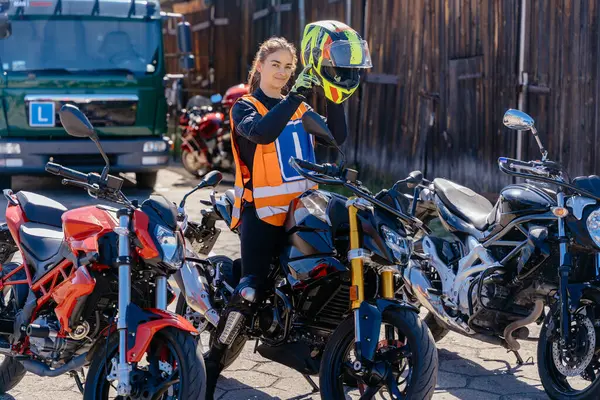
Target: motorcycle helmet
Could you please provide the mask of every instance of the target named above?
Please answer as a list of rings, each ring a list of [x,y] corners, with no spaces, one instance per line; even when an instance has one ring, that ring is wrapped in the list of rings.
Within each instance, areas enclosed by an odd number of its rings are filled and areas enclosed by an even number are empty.
[[[301,61],[304,67],[312,64],[312,72],[321,80],[326,98],[335,103],[340,104],[352,95],[360,83],[360,70],[372,67],[368,43],[362,39],[358,33],[347,25],[337,21],[327,20],[310,23],[305,27],[301,45]]]

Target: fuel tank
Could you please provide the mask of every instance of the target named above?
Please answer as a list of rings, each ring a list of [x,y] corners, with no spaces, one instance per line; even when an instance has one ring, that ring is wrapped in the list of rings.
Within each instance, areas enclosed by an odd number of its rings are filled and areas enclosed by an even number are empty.
[[[70,247],[73,252],[82,251],[85,253],[94,252],[99,252],[98,239],[104,235],[113,231],[114,227],[118,226],[118,222],[116,218],[115,209],[109,207],[99,206],[88,206],[66,211],[62,216],[64,236]]]
[[[524,215],[547,212],[552,207],[556,205],[554,198],[545,190],[537,186],[526,183],[521,183],[507,186],[501,190],[498,204],[500,213],[500,221],[502,225]]]

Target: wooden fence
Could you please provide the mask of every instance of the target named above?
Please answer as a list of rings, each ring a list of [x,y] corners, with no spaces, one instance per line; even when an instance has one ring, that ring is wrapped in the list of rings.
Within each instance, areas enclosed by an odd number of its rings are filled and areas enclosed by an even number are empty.
[[[358,164],[363,181],[388,182],[405,176],[413,169],[423,170],[428,178],[445,177],[482,192],[494,192],[513,180],[497,169],[497,157],[517,155],[517,133],[502,127],[502,117],[507,108],[517,108],[520,89],[525,89],[523,109],[536,119],[540,133],[552,158],[563,163],[573,176],[598,172],[596,139],[600,122],[600,65],[597,61],[600,45],[600,7],[595,0],[552,0],[544,2],[511,0],[215,0],[213,8],[186,15],[193,27],[196,65],[189,87],[197,93],[224,92],[228,87],[245,80],[255,52],[262,41],[273,35],[281,35],[298,44],[303,24],[318,20],[333,19],[347,22],[368,40],[374,65],[364,76],[360,89],[348,102],[349,138],[344,147],[350,161]],[[535,143],[525,132],[521,152],[524,158],[540,157]],[[521,15],[525,13],[523,63],[519,61]],[[165,41],[168,51],[175,51],[175,37],[166,30]],[[173,58],[168,63],[169,72],[178,72],[177,60]],[[321,110],[323,102],[316,97],[317,108]],[[526,74],[520,74],[520,64]]]

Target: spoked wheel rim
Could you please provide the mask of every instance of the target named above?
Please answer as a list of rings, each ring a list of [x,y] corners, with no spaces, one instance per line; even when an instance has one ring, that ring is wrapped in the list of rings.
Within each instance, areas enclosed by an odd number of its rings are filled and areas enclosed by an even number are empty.
[[[599,312],[598,307],[591,304],[581,307],[574,316],[571,326],[571,335],[577,343],[577,347],[573,349],[566,349],[559,343],[560,335],[556,334],[551,336],[548,340],[545,361],[546,368],[557,390],[566,396],[583,395],[592,390],[600,384],[600,338],[596,336],[595,326],[598,322]],[[555,325],[560,323],[558,317],[554,321]]]
[[[182,162],[187,171],[191,172],[200,176],[204,175],[207,171],[209,169],[210,165],[205,155],[196,151],[191,152],[186,150],[182,152]]]
[[[170,342],[153,341],[139,364],[132,366],[132,372],[130,376],[132,388],[132,395],[125,397],[117,395],[117,386],[116,381],[111,382],[106,379],[102,380],[97,390],[101,394],[100,398],[104,399],[127,400],[146,400],[150,399],[175,400],[182,398],[183,384],[178,366],[182,364],[180,356]],[[117,358],[117,347],[107,358],[105,367],[106,377],[110,373],[112,362],[110,361]]]
[[[394,325],[382,324],[382,327],[375,357],[375,365],[372,369],[373,373],[366,375],[361,371],[357,371],[357,364],[354,341],[350,340],[344,352],[342,366],[338,379],[339,389],[345,393],[346,399],[375,399],[398,400],[406,399],[414,364],[410,347],[406,338]]]
[[[199,334],[198,337],[203,356],[206,359],[210,351],[210,348],[212,344],[211,339],[214,328],[200,313],[193,310],[186,304],[185,314],[184,316],[197,330]]]

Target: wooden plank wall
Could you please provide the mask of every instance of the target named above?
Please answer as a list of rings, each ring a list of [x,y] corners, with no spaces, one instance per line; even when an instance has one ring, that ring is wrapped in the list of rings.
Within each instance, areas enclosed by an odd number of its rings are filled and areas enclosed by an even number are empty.
[[[600,134],[600,64],[598,60],[600,48],[600,5],[594,0],[553,0],[544,2],[530,2],[527,36],[529,40],[525,68],[529,73],[529,79],[535,86],[549,88],[549,93],[527,93],[527,111],[536,121],[540,137],[548,150],[550,159],[559,160],[566,167],[572,177],[600,173],[600,167],[598,141]],[[539,151],[534,139],[526,134],[527,156],[539,158]]]
[[[517,133],[502,127],[502,117],[507,108],[517,108],[520,0],[351,0],[351,26],[358,30],[369,43],[374,67],[365,74],[359,92],[348,101],[349,137],[344,147],[349,160],[358,164],[363,181],[388,183],[405,176],[413,169],[423,170],[428,178],[445,177],[481,192],[495,192],[513,180],[497,170],[497,159],[501,156],[515,156]],[[546,2],[528,1],[526,69],[534,85],[549,88],[550,94],[529,93],[525,109],[537,120],[539,129],[551,155],[566,163],[573,174],[592,173],[598,169],[596,138],[600,122],[600,65],[597,61],[600,46],[599,11],[597,0],[550,0]],[[261,42],[272,35],[280,35],[300,46],[299,0],[216,0],[215,17],[229,18],[229,25],[214,27],[214,63],[215,80],[211,90],[223,93],[228,87],[246,79],[253,57]],[[347,20],[346,0],[305,0],[305,22],[327,19]],[[198,73],[206,77],[210,62],[209,29],[194,34]],[[192,25],[209,20],[209,10],[187,15]],[[538,157],[533,141],[525,134],[525,156]],[[325,112],[322,100],[316,95],[313,102],[319,112]],[[174,49],[175,36],[164,36],[167,48]],[[291,11],[276,12],[276,8],[291,4]],[[177,64],[169,61],[169,72],[178,72]],[[264,15],[253,19],[261,9]]]

